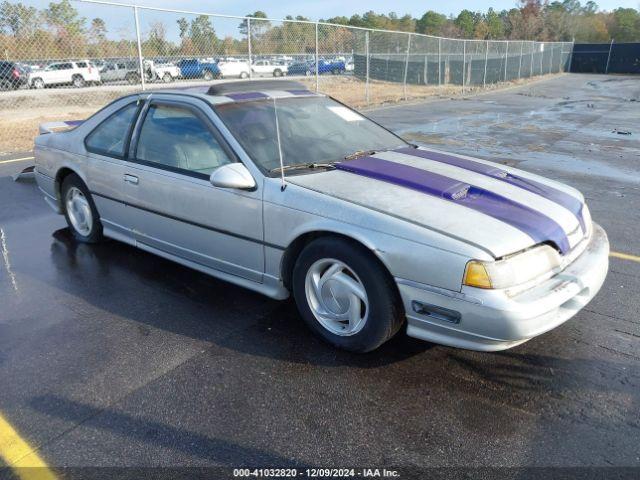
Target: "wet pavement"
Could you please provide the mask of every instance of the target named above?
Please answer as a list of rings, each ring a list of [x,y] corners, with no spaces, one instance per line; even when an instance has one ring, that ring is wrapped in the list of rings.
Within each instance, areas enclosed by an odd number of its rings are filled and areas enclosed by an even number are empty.
[[[373,353],[360,356],[337,351],[321,343],[304,327],[292,302],[278,302],[214,279],[114,241],[92,246],[74,243],[62,218],[51,213],[32,181],[0,180],[0,411],[51,467],[80,466],[274,466],[303,465],[379,467],[498,466],[640,466],[640,297],[640,263],[612,258],[609,277],[597,298],[568,323],[521,346],[502,353],[478,353],[429,344],[400,335]],[[594,219],[607,229],[613,250],[639,255],[640,189],[640,104],[640,79],[629,77],[571,75],[524,87],[457,100],[381,109],[370,113],[375,119],[415,141],[512,164],[568,182],[586,193]],[[3,168],[3,176],[24,167],[17,163]],[[612,133],[615,128],[633,131],[630,136]]]

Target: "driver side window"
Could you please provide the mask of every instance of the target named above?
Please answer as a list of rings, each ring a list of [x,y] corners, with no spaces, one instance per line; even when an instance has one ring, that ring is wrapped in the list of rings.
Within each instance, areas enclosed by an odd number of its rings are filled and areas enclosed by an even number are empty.
[[[203,120],[192,110],[186,107],[159,103],[150,105],[140,132],[137,149],[137,159],[159,167],[191,173],[201,176],[207,177],[217,168],[232,161]]]

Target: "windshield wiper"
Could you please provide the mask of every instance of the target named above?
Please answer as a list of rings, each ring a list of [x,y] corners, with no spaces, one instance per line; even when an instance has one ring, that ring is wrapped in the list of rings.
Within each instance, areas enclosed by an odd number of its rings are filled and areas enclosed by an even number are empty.
[[[287,165],[283,167],[277,167],[268,171],[271,173],[280,173],[286,171],[308,169],[315,169],[320,168],[331,169],[335,168],[334,163],[310,163],[301,163],[297,164]]]

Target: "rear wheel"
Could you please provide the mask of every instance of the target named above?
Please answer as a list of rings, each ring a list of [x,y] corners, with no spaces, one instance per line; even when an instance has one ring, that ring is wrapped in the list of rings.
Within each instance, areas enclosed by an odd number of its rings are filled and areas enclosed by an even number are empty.
[[[274,77],[280,77],[284,74],[282,74],[282,70],[278,69],[275,69],[273,73]]]
[[[40,89],[41,89],[45,88],[45,84],[43,80],[40,78],[35,78],[32,83],[33,88]]]
[[[209,70],[205,70],[203,74],[203,78],[208,81],[210,81],[214,79],[214,73]]]
[[[61,189],[62,202],[64,214],[68,225],[74,237],[79,241],[86,243],[98,243],[102,238],[102,225],[94,203],[87,187],[77,174],[71,174],[64,178]]]
[[[363,247],[351,241],[334,237],[322,237],[312,242],[305,247],[298,258],[294,267],[292,282],[295,301],[303,318],[312,331],[329,343],[339,348],[356,352],[367,352],[377,348],[397,333],[404,321],[403,308],[395,285],[389,274],[377,258]]]
[[[77,88],[81,88],[85,86],[86,82],[84,78],[80,75],[74,75],[72,78],[72,82],[73,86]]]
[[[169,83],[173,81],[173,78],[170,73],[169,74],[168,72],[163,75],[162,79],[164,83]]]
[[[241,79],[245,79],[249,77],[249,74],[248,73],[243,71],[242,73],[241,71],[239,78]]]

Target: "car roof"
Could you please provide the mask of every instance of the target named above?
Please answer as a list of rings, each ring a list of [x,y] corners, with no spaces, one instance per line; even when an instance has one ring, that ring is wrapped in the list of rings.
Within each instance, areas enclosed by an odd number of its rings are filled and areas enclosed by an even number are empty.
[[[201,86],[153,90],[145,92],[151,94],[185,94],[200,97],[212,104],[218,104],[259,100],[271,98],[304,97],[312,97],[325,96],[312,91],[302,83],[289,80],[250,80],[248,81],[238,81],[222,82],[209,86],[205,85]]]

